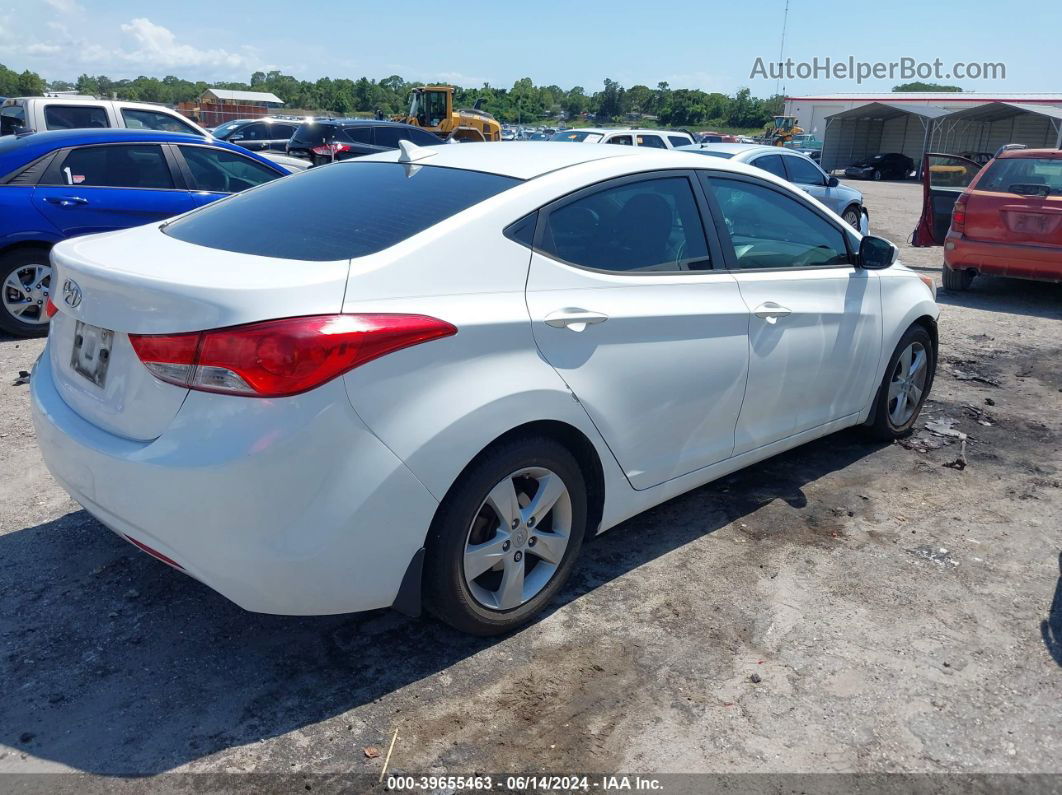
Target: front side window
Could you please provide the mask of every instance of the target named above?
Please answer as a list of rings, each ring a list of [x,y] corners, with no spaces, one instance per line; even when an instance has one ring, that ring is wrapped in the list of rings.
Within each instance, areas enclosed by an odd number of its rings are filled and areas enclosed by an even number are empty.
[[[382,251],[462,211],[520,183],[518,179],[462,169],[351,160],[305,172],[207,206],[164,226],[165,233],[190,243],[233,252],[297,260],[324,261],[349,259]]]
[[[638,145],[647,147],[665,149],[666,145],[661,137],[656,135],[638,135],[637,138]]]
[[[786,156],[782,158],[790,181],[801,184],[816,185],[824,185],[825,181],[822,173],[811,163],[801,157]]]
[[[161,147],[154,145],[106,145],[84,147],[72,150],[61,163],[57,180],[46,174],[47,184],[150,189],[172,189],[174,185],[171,173]]]
[[[693,142],[688,138],[681,136],[668,136],[669,141],[674,148],[691,145]]]
[[[843,232],[799,200],[764,185],[731,179],[702,177],[713,192],[730,235],[738,268],[746,269],[817,267],[849,264],[848,251]]]
[[[98,106],[77,106],[47,105],[45,109],[45,125],[48,130],[95,128],[106,128],[110,125],[105,109]]]
[[[146,129],[182,133],[201,134],[193,126],[170,114],[149,110],[126,108],[122,108],[121,113],[126,127],[136,129]]]
[[[631,135],[616,135],[608,139],[605,143],[632,146],[633,144],[633,139]]]
[[[549,213],[540,244],[542,253],[575,265],[601,270],[622,272],[699,270],[709,268],[707,244],[696,201],[689,181],[684,177],[666,177],[627,183],[601,190],[563,205]]]
[[[277,179],[281,175],[269,168],[248,158],[233,152],[199,146],[181,146],[180,150],[193,177],[195,188],[202,191],[234,193]]]
[[[774,154],[769,155],[762,156],[753,160],[750,164],[767,171],[783,179],[788,179],[782,161],[782,156]]]

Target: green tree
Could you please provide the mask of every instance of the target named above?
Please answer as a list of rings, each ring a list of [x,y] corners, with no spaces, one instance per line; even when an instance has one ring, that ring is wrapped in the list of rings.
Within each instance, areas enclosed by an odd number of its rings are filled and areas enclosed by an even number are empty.
[[[894,86],[891,92],[963,92],[962,88],[957,86],[915,81]]]
[[[19,96],[40,96],[44,94],[45,90],[45,84],[42,78],[37,74],[28,70],[26,70],[18,76],[17,87],[17,92]]]

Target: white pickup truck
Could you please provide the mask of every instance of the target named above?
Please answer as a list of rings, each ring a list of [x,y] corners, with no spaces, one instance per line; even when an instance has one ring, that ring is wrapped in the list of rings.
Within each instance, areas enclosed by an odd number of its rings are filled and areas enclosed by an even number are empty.
[[[200,135],[209,135],[205,130],[176,111],[162,105],[116,100],[101,100],[93,98],[59,96],[9,98],[0,105],[0,135],[60,129],[101,128],[124,128],[162,130]]]

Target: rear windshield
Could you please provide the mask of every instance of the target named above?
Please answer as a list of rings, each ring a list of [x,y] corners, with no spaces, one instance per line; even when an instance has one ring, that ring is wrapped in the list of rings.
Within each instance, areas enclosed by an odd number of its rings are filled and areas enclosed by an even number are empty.
[[[291,139],[292,144],[315,145],[331,142],[338,129],[337,125],[317,122],[301,124]]]
[[[1062,195],[1062,158],[1036,158],[1026,157],[997,159],[990,164],[976,186],[977,190],[1017,193],[1027,195],[1042,193],[1046,195]]]
[[[519,183],[520,179],[452,168],[349,161],[311,169],[214,203],[165,225],[162,231],[185,242],[244,254],[314,261],[339,260],[363,256],[383,250]]]
[[[586,141],[592,143],[600,141],[603,136],[599,133],[576,130],[568,130],[556,133],[549,139],[553,141],[570,142],[582,142]]]

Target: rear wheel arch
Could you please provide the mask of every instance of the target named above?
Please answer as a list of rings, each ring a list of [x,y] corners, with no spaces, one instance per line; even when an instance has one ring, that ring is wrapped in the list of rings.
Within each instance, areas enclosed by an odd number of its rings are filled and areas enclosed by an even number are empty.
[[[566,448],[575,458],[578,463],[586,482],[587,492],[587,536],[594,536],[602,519],[605,493],[603,465],[593,442],[579,429],[568,423],[555,420],[536,420],[517,426],[496,437],[473,457],[452,482],[440,505],[469,470],[484,456],[496,448],[521,438],[544,437],[553,439]]]

